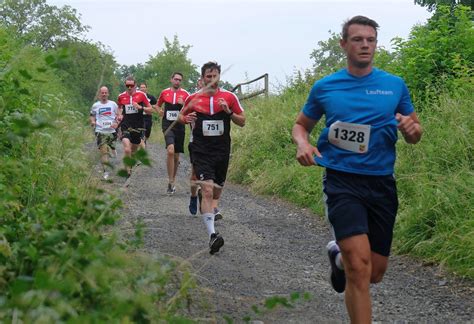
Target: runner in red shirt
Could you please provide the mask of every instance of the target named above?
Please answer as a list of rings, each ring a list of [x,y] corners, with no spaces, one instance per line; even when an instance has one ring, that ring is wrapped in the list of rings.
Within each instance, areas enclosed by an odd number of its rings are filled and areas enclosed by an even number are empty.
[[[180,87],[183,78],[183,74],[179,72],[174,72],[172,75],[170,81],[173,86],[162,91],[159,97],[157,105],[159,108],[159,113],[162,118],[162,129],[164,134],[167,151],[167,168],[169,180],[167,191],[169,195],[174,194],[176,190],[174,185],[179,163],[179,154],[184,152],[185,126],[177,122],[178,115],[183,106],[184,102],[189,95],[188,92]],[[164,103],[164,110],[162,107]]]
[[[137,91],[135,80],[132,76],[126,77],[125,84],[127,90],[119,95],[117,102],[119,109],[122,109],[122,115],[123,117],[120,124],[121,136],[122,146],[123,144],[124,155],[130,157],[138,148],[142,140],[141,134],[144,129],[143,113],[152,114],[153,109],[149,102],[145,93],[141,91]],[[131,173],[131,168],[127,166],[126,167],[129,177]]]
[[[196,175],[200,182],[202,190],[202,198],[201,211],[210,238],[209,245],[211,254],[217,253],[224,244],[224,240],[220,234],[215,232],[214,225],[215,215],[212,208],[213,198],[219,198],[226,179],[231,147],[230,131],[231,121],[242,128],[245,124],[245,114],[236,95],[218,87],[220,76],[221,66],[214,62],[207,62],[200,70],[204,88],[187,98],[181,114],[179,118],[182,123],[194,123],[193,132],[192,157],[193,165]]]

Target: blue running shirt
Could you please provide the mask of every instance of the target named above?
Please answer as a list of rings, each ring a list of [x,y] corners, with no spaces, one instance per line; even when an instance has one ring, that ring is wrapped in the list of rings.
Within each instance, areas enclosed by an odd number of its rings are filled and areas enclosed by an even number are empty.
[[[393,175],[395,159],[395,144],[398,138],[397,129],[396,113],[407,115],[411,114],[414,110],[407,87],[402,79],[379,69],[373,68],[371,73],[362,77],[353,76],[343,69],[316,82],[311,91],[302,111],[306,117],[319,121],[324,114],[326,118],[325,128],[320,135],[317,146],[322,155],[322,158],[315,157],[315,162],[320,165],[335,170],[352,173],[368,175]],[[363,141],[365,134],[355,131],[334,129],[335,126],[341,124],[336,122],[356,124],[356,127],[369,128],[368,145],[361,145],[361,152],[357,152],[334,145],[334,135],[352,145]],[[330,128],[332,124],[331,136],[332,142],[329,141]]]

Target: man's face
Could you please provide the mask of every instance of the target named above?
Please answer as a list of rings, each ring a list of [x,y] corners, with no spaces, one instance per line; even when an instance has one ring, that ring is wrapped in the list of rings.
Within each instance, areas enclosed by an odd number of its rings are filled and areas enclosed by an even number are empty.
[[[134,81],[130,81],[128,80],[125,82],[126,90],[129,94],[133,94],[135,91],[135,83]]]
[[[377,43],[377,35],[375,29],[371,26],[356,24],[351,24],[348,29],[348,35],[347,40],[341,40],[340,45],[345,50],[348,60],[348,64],[360,68],[364,68],[370,66],[372,63]]]
[[[218,83],[220,79],[220,74],[217,69],[206,69],[204,74],[202,77],[202,81],[204,85],[204,86],[209,87],[215,89],[218,87]]]
[[[109,94],[108,88],[104,87],[103,86],[100,90],[100,100],[104,101],[108,100]]]
[[[141,84],[139,88],[140,90],[141,91],[145,93],[147,93],[147,86],[145,84]]]
[[[181,81],[182,83],[182,79],[181,75],[177,74],[176,74],[170,79],[172,80],[170,80],[174,89],[179,89],[180,87]]]

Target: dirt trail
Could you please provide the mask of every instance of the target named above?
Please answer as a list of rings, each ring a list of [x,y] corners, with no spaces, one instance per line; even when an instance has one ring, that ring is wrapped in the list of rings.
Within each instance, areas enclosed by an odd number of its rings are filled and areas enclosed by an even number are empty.
[[[231,318],[236,323],[241,323],[247,314],[257,323],[348,323],[343,296],[334,292],[327,281],[329,268],[325,248],[326,244],[331,239],[326,222],[310,212],[275,199],[255,196],[242,187],[226,184],[221,202],[224,219],[216,223],[216,228],[224,237],[226,243],[218,254],[211,256],[208,252],[208,238],[201,216],[191,216],[188,210],[189,196],[189,165],[187,157],[183,156],[177,178],[177,193],[171,197],[166,195],[166,176],[165,151],[162,144],[150,144],[147,149],[153,162],[153,167],[140,166],[134,170],[127,189],[123,193],[125,208],[121,228],[126,229],[139,219],[145,224],[145,249],[148,253],[169,255],[179,260],[188,260],[200,288],[187,315],[196,318],[198,322],[225,322],[225,317]],[[406,257],[391,256],[389,269],[382,283],[371,288],[373,299],[373,321],[380,323],[473,323],[474,318],[473,283],[459,280],[440,273],[437,268],[425,266]],[[307,292],[312,296],[309,301],[298,300],[293,308],[278,307],[274,310],[257,315],[252,311],[252,304],[260,307],[266,298],[277,295],[289,297],[293,292]],[[111,186],[119,187],[125,180],[114,177],[114,182]],[[315,179],[316,186],[320,179]]]

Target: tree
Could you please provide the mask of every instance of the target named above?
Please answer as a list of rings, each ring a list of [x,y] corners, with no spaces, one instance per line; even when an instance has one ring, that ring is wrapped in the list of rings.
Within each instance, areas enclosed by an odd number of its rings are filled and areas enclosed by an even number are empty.
[[[325,41],[319,41],[317,44],[318,47],[311,52],[310,58],[314,60],[313,65],[314,73],[317,78],[327,75],[336,71],[342,68],[346,65],[346,56],[343,49],[340,46],[339,42],[341,38],[341,34],[339,33],[337,34],[333,32],[329,31],[330,35],[331,35],[329,39]]]
[[[473,84],[474,70],[474,31],[470,17],[469,9],[463,6],[456,7],[453,12],[448,6],[438,6],[436,12],[425,25],[417,26],[413,28],[407,41],[398,40],[396,72],[405,79],[415,101],[423,101],[435,99],[443,92],[449,92],[454,93]]]
[[[4,0],[0,5],[0,23],[11,30],[15,34],[22,38],[25,42],[45,49],[49,49],[55,47],[60,42],[68,40],[78,40],[81,35],[87,31],[90,27],[82,25],[76,10],[67,5],[60,8],[46,4],[46,0],[26,0],[22,1],[14,0]]]
[[[146,80],[149,80],[154,77],[152,76],[147,75],[145,68],[145,65],[139,63],[135,65],[122,65],[118,68],[117,73],[120,80],[119,84],[119,88],[120,92],[126,91],[124,83],[125,79],[129,76],[133,76],[136,80],[137,83],[144,82],[148,85],[148,81]]]
[[[154,57],[150,56],[149,60],[145,64],[143,76],[144,80],[137,79],[137,82],[146,81],[151,93],[159,94],[164,89],[170,87],[170,82],[171,74],[178,71],[184,75],[182,86],[185,89],[190,89],[194,88],[200,75],[195,64],[194,65],[187,56],[191,45],[180,45],[178,38],[176,34],[171,43],[165,36],[164,41],[165,48],[157,53]]]
[[[471,7],[471,11],[474,11],[474,2],[471,0],[414,0],[415,4],[425,7],[430,11],[431,11],[435,10],[438,5],[449,5],[452,7],[459,5],[463,5],[466,6]]]
[[[73,41],[67,41],[61,43],[57,50],[51,51],[52,55],[56,53],[65,53],[63,56],[59,55],[60,59],[57,60],[56,64],[57,72],[65,84],[67,89],[71,89],[73,93],[77,98],[80,103],[88,105],[96,99],[97,92],[100,86],[104,85],[108,86],[112,93],[118,93],[118,81],[115,72],[117,69],[117,64],[114,58],[102,44],[94,44],[85,42]]]

